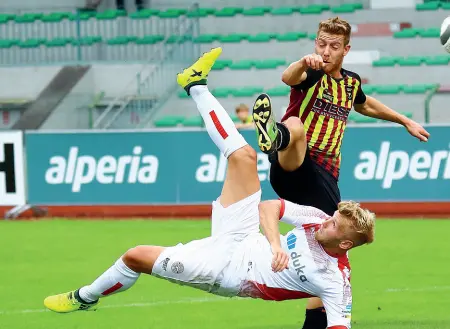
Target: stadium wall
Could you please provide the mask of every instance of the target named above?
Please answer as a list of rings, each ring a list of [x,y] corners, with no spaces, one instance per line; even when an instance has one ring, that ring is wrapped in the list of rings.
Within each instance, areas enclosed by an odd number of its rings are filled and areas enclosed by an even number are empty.
[[[226,170],[226,161],[211,141],[206,131],[200,129],[184,130],[117,131],[28,131],[23,134],[25,146],[22,150],[22,132],[11,132],[17,137],[13,144],[13,152],[6,153],[8,141],[4,133],[0,134],[0,193],[0,205],[10,209],[13,205],[26,204],[48,208],[50,217],[207,217],[210,212],[210,204],[220,193]],[[346,130],[342,151],[342,166],[339,183],[343,199],[357,200],[381,216],[432,217],[450,216],[450,126],[431,125],[426,127],[432,135],[428,143],[421,143],[412,137],[401,127],[390,125],[371,126],[349,126]],[[270,164],[265,154],[258,153],[258,172],[263,192],[263,199],[277,198],[269,183]],[[256,148],[255,132],[241,131],[248,142]],[[15,190],[11,190],[11,180],[14,180]],[[24,161],[19,154],[25,154]]]

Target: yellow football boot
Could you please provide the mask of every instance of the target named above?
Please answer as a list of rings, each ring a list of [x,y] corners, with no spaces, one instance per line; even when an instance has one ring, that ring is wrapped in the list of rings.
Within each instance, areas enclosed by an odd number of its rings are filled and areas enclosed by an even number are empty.
[[[78,291],[73,291],[64,293],[47,297],[44,301],[44,306],[50,310],[55,312],[62,313],[67,313],[76,311],[81,310],[87,310],[98,304],[98,302],[88,303],[82,302],[78,295]]]

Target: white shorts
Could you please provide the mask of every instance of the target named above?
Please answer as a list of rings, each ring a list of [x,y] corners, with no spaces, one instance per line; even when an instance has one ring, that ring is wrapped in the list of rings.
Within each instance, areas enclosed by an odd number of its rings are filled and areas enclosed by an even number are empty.
[[[218,199],[212,203],[212,233],[210,237],[166,248],[157,259],[152,271],[152,275],[183,285],[186,285],[223,296],[236,296],[240,285],[235,282],[241,280],[236,277],[231,280],[228,276],[241,276],[247,272],[247,265],[244,259],[231,264],[233,268],[229,269],[232,259],[236,259],[235,255],[241,245],[243,240],[249,236],[259,234],[259,213],[258,208],[261,198],[261,189],[259,191],[236,203],[224,208],[220,203]]]

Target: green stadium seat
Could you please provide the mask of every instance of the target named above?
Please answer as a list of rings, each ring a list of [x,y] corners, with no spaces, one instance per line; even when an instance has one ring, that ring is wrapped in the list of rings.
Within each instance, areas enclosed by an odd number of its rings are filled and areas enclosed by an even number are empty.
[[[13,45],[13,43],[9,40],[0,40],[0,49],[7,49],[12,47]]]
[[[207,17],[210,13],[206,10],[203,8],[196,9],[198,10],[188,12],[187,15],[189,17]]]
[[[377,86],[376,86],[374,91],[379,94],[397,94],[401,92],[402,90],[402,86],[400,85],[379,85]]]
[[[187,95],[187,94],[185,90],[180,90],[179,92],[178,90],[177,96],[178,94],[178,98],[188,98],[191,96]]]
[[[211,43],[217,40],[222,36],[218,34],[202,34],[204,35],[200,35],[194,39],[194,42],[197,43]]]
[[[249,97],[253,96],[257,93],[259,93],[263,91],[263,88],[261,87],[242,87],[244,88],[236,89],[231,94],[235,97]]]
[[[75,46],[81,45],[82,46],[90,46],[94,44],[102,41],[102,38],[99,36],[92,36],[88,37],[84,37],[77,39],[78,38],[73,38],[71,43]]]
[[[70,15],[72,13],[51,13],[47,15],[45,15],[40,19],[44,22],[52,23],[56,23],[60,22],[65,19],[67,19]]]
[[[390,67],[395,66],[398,62],[399,59],[401,59],[401,57],[381,57],[380,59],[373,62],[372,65],[375,67]]]
[[[152,13],[147,11],[141,10],[142,11],[137,11],[130,14],[129,17],[131,19],[139,20],[140,19],[148,19],[153,15]]]
[[[169,8],[165,11],[172,13],[175,13],[179,15],[183,15],[187,14],[188,10],[189,9],[183,8]]]
[[[419,4],[416,5],[416,10],[420,11],[431,10],[438,10],[440,5],[439,1],[435,1],[431,2]]]
[[[425,61],[426,65],[448,65],[450,61],[450,55],[439,55],[441,56],[429,57],[425,58]]]
[[[181,35],[183,36],[176,35],[172,35],[167,39],[167,43],[171,44],[176,43],[182,43],[186,41],[192,40],[192,36],[190,35]]]
[[[63,47],[71,43],[71,38],[54,38],[56,39],[49,40],[44,44],[48,47]]]
[[[267,60],[255,61],[255,68],[258,69],[274,69],[281,65],[285,65],[286,63],[286,61],[282,59],[265,59]]]
[[[284,16],[292,15],[294,12],[295,8],[291,7],[278,7],[280,8],[275,8],[271,10],[271,14],[273,15],[280,16],[286,15]]]
[[[72,13],[68,18],[69,20],[74,21],[85,21],[91,19],[93,16],[88,13]]]
[[[408,112],[400,111],[400,114],[402,114],[408,118],[412,119],[413,118],[413,114],[412,112]]]
[[[248,41],[251,42],[269,42],[271,39],[273,35],[273,34],[264,33],[261,33],[251,36],[248,37]]]
[[[43,40],[39,39],[29,39],[22,41],[17,45],[21,48],[36,48],[40,47],[40,45],[44,43]]]
[[[225,68],[230,66],[233,62],[232,60],[217,60],[214,64],[212,68],[214,70],[221,70],[225,69]]]
[[[215,97],[220,98],[225,98],[229,96],[235,89],[234,88],[226,87],[220,87],[213,89],[211,92]]]
[[[413,38],[417,36],[418,35],[418,31],[415,29],[402,29],[404,30],[394,32],[393,35],[394,38]]]
[[[282,34],[278,34],[274,37],[279,41],[285,42],[288,41],[296,41],[300,38],[305,38],[308,36],[307,32],[287,32],[289,33]]]
[[[253,60],[238,60],[240,61],[235,61],[230,65],[229,66],[230,69],[235,70],[248,70],[252,68],[255,63],[255,61]]]
[[[356,9],[353,5],[349,4],[342,4],[341,6],[333,7],[331,9],[332,12],[335,13],[353,13]]]
[[[239,13],[238,12],[236,9],[230,8],[224,8],[220,10],[216,10],[214,14],[217,17],[232,17]]]
[[[129,42],[134,41],[136,44],[143,45],[155,44],[164,40],[164,36],[160,35],[150,35],[134,40],[129,40]]]
[[[404,85],[403,88],[402,87],[404,93],[412,94],[413,93],[425,93],[430,90],[436,87],[436,84],[416,84],[414,85]]]
[[[421,56],[409,56],[411,57],[402,58],[398,60],[398,64],[401,66],[419,66],[425,61],[425,57]]]
[[[184,117],[178,116],[164,116],[154,121],[155,128],[156,127],[160,127],[158,128],[167,127],[175,127],[184,121]]]
[[[227,43],[238,43],[242,41],[244,39],[248,37],[248,35],[240,33],[232,33],[232,34],[220,36],[219,39],[220,42]]]
[[[378,119],[366,116],[354,111],[351,111],[348,118],[348,122],[353,123],[367,124],[370,123],[377,123],[378,121]]]
[[[264,16],[266,12],[265,8],[258,7],[256,8],[252,8],[243,10],[242,13],[245,16]]]
[[[30,14],[24,14],[20,16],[16,16],[14,20],[16,24],[17,23],[33,23],[37,20],[35,16]]]
[[[375,86],[373,85],[368,84],[364,84],[363,86],[362,84],[362,89],[365,94],[370,95],[374,93],[375,91]]]
[[[310,34],[308,35],[308,39],[313,40],[315,40],[317,36],[317,34],[315,33]]]
[[[277,87],[271,88],[266,90],[266,93],[270,96],[276,97],[277,96],[288,96],[290,92],[291,88],[288,86],[279,86]]]
[[[179,11],[175,11],[165,10],[167,11],[162,11],[157,14],[158,17],[161,18],[177,18],[182,15]]]
[[[450,10],[450,2],[444,2],[442,3],[441,1],[440,6],[441,8],[445,10]]]
[[[419,33],[420,36],[424,38],[436,38],[440,37],[440,29],[438,28],[430,28],[426,30],[421,30]]]
[[[311,14],[321,14],[324,9],[322,7],[318,6],[310,5],[312,6],[304,7],[299,8],[299,12],[302,14],[308,15]]]
[[[182,125],[186,127],[202,127],[204,126],[204,122],[201,116],[199,115],[195,116],[194,116],[186,118],[182,121]]]
[[[119,10],[108,10],[106,11],[97,13],[94,17],[98,20],[113,20],[118,18],[118,17],[126,15],[127,14],[123,11]]]

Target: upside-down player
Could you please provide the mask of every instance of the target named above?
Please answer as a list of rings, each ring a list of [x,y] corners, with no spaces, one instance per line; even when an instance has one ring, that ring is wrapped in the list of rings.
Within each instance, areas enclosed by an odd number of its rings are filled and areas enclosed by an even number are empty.
[[[211,138],[228,160],[226,177],[220,197],[213,202],[212,219],[212,232],[210,237],[171,247],[151,246],[138,246],[129,250],[91,284],[70,292],[48,297],[44,301],[44,305],[51,310],[62,313],[88,309],[97,304],[99,299],[129,289],[143,273],[222,296],[236,296],[278,301],[318,296],[323,300],[328,316],[328,328],[345,329],[350,328],[352,297],[350,281],[350,268],[347,257],[347,250],[373,241],[374,229],[374,215],[354,202],[342,202],[332,217],[316,208],[298,205],[282,200],[261,201],[261,192],[257,169],[256,153],[246,142],[225,110],[209,91],[206,85],[208,73],[221,52],[221,48],[215,48],[201,57],[198,61],[178,75],[178,83],[192,96],[205,122],[206,128]],[[296,227],[285,236],[280,236],[278,227],[280,219]],[[267,98],[264,94],[256,103],[265,106]],[[260,224],[266,236],[260,233]]]
[[[344,58],[350,50],[351,25],[343,19],[333,18],[320,22],[315,43],[315,53],[308,55],[293,63],[283,72],[282,81],[291,87],[290,102],[281,124],[277,123],[272,114],[269,100],[266,107],[254,109],[253,114],[260,149],[268,154],[271,163],[270,176],[271,185],[278,196],[294,203],[313,206],[330,215],[337,209],[340,201],[340,192],[338,186],[339,171],[341,162],[341,147],[348,116],[353,106],[357,112],[364,115],[398,123],[404,126],[411,135],[422,141],[427,141],[429,134],[421,125],[396,112],[372,97],[365,95],[361,87],[361,80],[358,74],[342,68]],[[326,327],[326,315],[320,300],[313,298],[308,301],[305,321],[303,329],[322,329]]]

